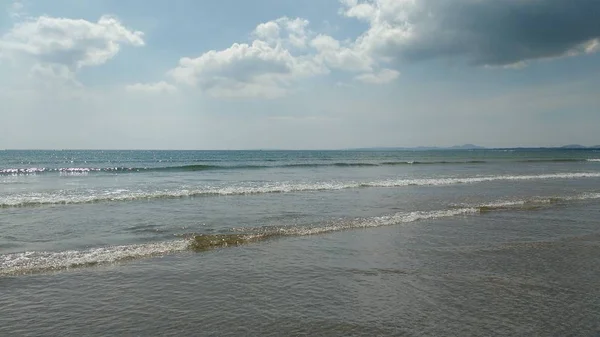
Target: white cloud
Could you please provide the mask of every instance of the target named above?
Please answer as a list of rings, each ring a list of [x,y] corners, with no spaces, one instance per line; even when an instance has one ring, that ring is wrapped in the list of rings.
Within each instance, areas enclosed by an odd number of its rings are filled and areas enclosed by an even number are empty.
[[[368,73],[359,75],[359,76],[354,77],[358,80],[366,83],[377,84],[383,84],[388,83],[398,78],[400,74],[398,71],[391,69],[383,69],[376,73]]]
[[[220,51],[212,50],[205,53],[196,58],[183,57],[177,67],[169,71],[168,75],[178,82],[198,87],[203,91],[215,97],[259,97],[272,98],[284,95],[288,90],[289,85],[294,81],[326,72],[310,55],[301,54],[294,56],[292,52],[294,47],[302,48],[305,44],[307,33],[305,29],[308,21],[301,19],[294,19],[283,18],[258,25],[253,34],[257,39],[250,43],[235,43],[230,47]],[[281,35],[283,31],[288,35]]]
[[[73,76],[64,74],[65,69],[73,73],[82,67],[97,66],[105,63],[117,55],[122,45],[144,46],[143,33],[138,31],[132,31],[122,25],[120,21],[110,16],[103,16],[95,23],[80,19],[57,18],[46,16],[42,16],[37,18],[29,19],[18,23],[9,31],[0,38],[0,55],[20,60],[26,57],[35,64],[38,69],[47,69],[37,73],[64,73],[58,77]]]
[[[393,80],[398,73],[387,69],[381,73],[371,74],[378,63],[366,52],[357,48],[352,42],[341,42],[328,35],[318,35],[308,29],[309,22],[305,19],[284,17],[275,20],[259,24],[252,32],[253,41],[249,43],[235,43],[225,50],[211,50],[195,58],[187,57],[181,58],[177,67],[169,71],[168,75],[178,83],[194,86],[213,97],[256,97],[273,98],[282,96],[288,93],[291,85],[302,79],[328,73],[332,69],[354,72],[367,72],[360,79],[372,83],[382,83]]]
[[[357,72],[364,71],[371,71],[374,60],[367,54],[350,46],[348,47],[342,46],[340,42],[332,37],[327,35],[319,35],[310,42],[312,47],[316,49],[318,53],[315,57],[315,59],[331,68],[347,71]]]
[[[256,40],[251,44],[234,44],[229,48],[219,51],[214,50],[207,52],[196,58],[181,58],[178,67],[168,73],[178,82],[190,85],[194,85],[214,96],[235,96],[235,91],[242,97],[258,95],[258,96],[273,97],[275,92],[281,92],[279,88],[285,86],[289,78],[293,76],[295,59],[288,51],[280,46],[274,47],[263,41]]]
[[[164,81],[152,83],[138,83],[126,86],[125,89],[131,92],[136,92],[152,94],[169,93],[173,93],[177,91],[177,89],[175,86]]]
[[[583,43],[580,47],[580,53],[583,52],[589,54],[597,52],[600,48],[600,38],[596,38]]]
[[[366,2],[359,2],[356,0],[342,0],[343,7],[341,11],[343,15],[369,23],[370,27],[367,31],[357,38],[355,48],[373,56],[378,56],[385,60],[389,60],[389,53],[393,52],[414,37],[414,25],[411,21],[411,13],[416,9],[416,0],[378,0]]]
[[[308,38],[311,33],[307,28],[309,24],[308,20],[300,18],[296,18],[292,19],[287,17],[282,17],[278,19],[259,24],[251,34],[258,40],[264,41],[272,45],[281,45],[287,48],[305,48],[307,43]]]
[[[288,36],[287,38],[291,45],[295,47],[302,48],[306,46],[307,37],[307,33],[306,28],[309,24],[309,21],[304,19],[298,18],[291,20],[287,18],[278,19],[279,23],[285,26]]]
[[[360,3],[356,0],[341,0],[341,2],[344,7],[340,9],[340,13],[346,16],[355,18],[366,21],[370,21],[375,16],[376,12],[375,6],[370,3]]]
[[[277,41],[280,37],[280,25],[275,21],[271,21],[259,24],[254,31],[254,35],[259,39],[267,41]]]

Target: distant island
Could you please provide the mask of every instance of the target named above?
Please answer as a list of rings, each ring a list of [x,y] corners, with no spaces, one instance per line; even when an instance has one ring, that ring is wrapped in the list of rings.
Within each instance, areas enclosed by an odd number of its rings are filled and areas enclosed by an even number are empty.
[[[600,145],[589,146],[585,146],[577,144],[570,144],[568,145],[562,146],[559,148],[566,149],[600,149]]]
[[[420,150],[424,151],[429,150],[470,150],[493,149],[600,149],[600,145],[590,146],[586,146],[578,144],[571,144],[562,146],[554,147],[521,147],[507,148],[485,147],[472,144],[466,144],[462,145],[458,145],[447,147],[424,146],[412,147],[381,147],[359,148],[354,148],[349,150],[378,151],[408,150]]]
[[[447,148],[450,149],[463,149],[467,150],[478,149],[485,149],[485,147],[479,146],[472,144],[465,144],[463,145],[457,145]]]
[[[567,149],[582,149],[595,148],[599,148],[600,146],[595,146],[589,147],[577,144],[571,144],[560,147],[560,148]]]

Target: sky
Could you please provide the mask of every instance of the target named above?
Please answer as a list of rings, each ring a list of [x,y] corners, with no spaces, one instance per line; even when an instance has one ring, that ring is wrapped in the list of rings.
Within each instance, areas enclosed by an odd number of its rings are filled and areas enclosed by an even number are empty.
[[[598,145],[600,139],[600,0],[176,0],[172,1],[144,0],[0,0],[0,149],[332,149],[366,147],[450,146],[469,142],[488,147]]]

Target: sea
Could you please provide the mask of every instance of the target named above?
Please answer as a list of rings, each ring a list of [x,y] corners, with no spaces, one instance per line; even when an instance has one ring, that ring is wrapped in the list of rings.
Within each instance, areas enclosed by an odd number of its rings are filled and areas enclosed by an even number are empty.
[[[0,150],[0,336],[600,336],[600,149],[479,149],[475,150],[379,151],[34,151]]]

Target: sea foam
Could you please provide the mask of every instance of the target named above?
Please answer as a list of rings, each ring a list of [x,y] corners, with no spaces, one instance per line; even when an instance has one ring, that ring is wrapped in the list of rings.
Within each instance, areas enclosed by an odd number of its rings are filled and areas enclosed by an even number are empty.
[[[339,219],[312,225],[249,227],[232,228],[231,233],[221,234],[205,234],[189,233],[180,235],[180,239],[153,243],[115,246],[57,252],[33,251],[0,255],[0,275],[15,275],[54,271],[121,262],[125,261],[166,255],[184,251],[202,251],[254,243],[277,238],[319,235],[347,230],[387,226],[462,216],[470,216],[489,212],[513,210],[536,210],[544,206],[551,206],[558,203],[596,199],[600,199],[600,193],[586,193],[577,195],[552,197],[537,197],[526,199],[506,200],[470,205],[457,205],[448,209],[425,211],[410,211],[372,217]]]
[[[133,191],[125,189],[102,191],[89,191],[87,195],[77,191],[64,190],[52,192],[41,192],[5,195],[0,197],[0,207],[21,207],[45,205],[76,204],[99,202],[114,202],[168,198],[177,198],[203,196],[218,196],[247,195],[275,193],[331,191],[358,188],[393,188],[409,186],[443,186],[459,184],[471,184],[498,181],[520,181],[554,179],[567,179],[600,178],[600,172],[577,172],[534,175],[499,175],[493,176],[457,177],[406,179],[393,179],[377,181],[365,181],[361,182],[351,181],[342,182],[336,181],[307,183],[297,182],[286,182],[264,183],[256,185],[239,185],[215,187],[210,186],[178,189],[149,191]]]

